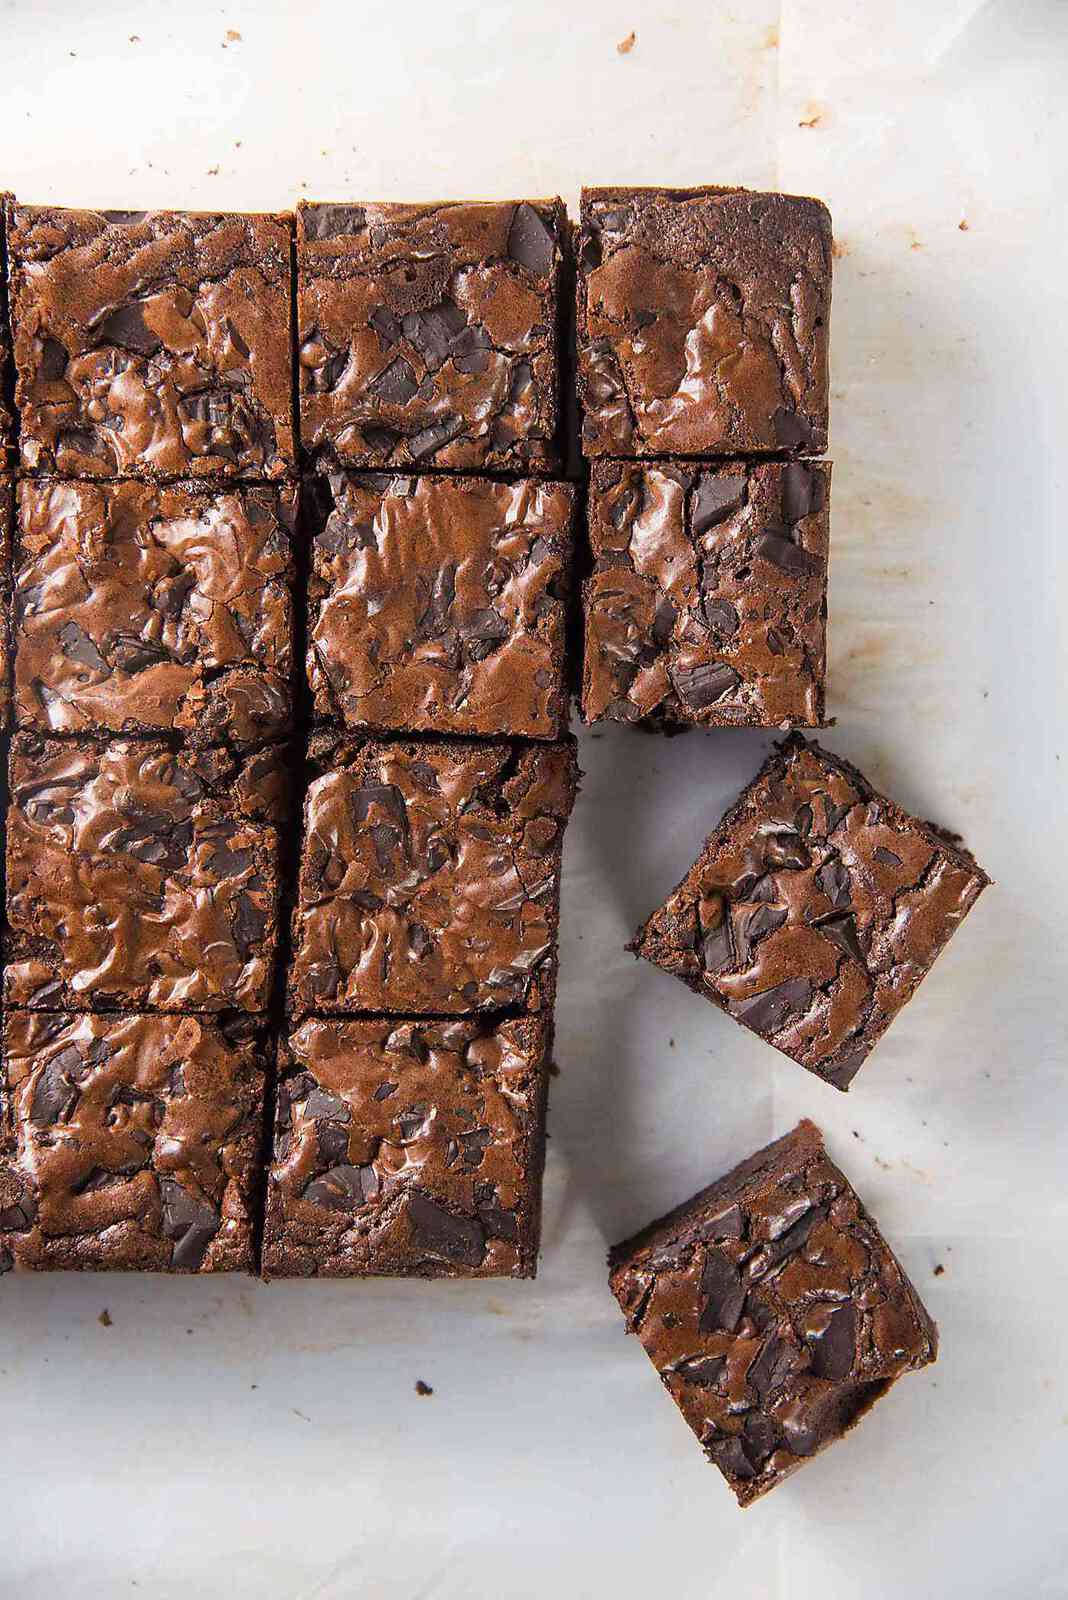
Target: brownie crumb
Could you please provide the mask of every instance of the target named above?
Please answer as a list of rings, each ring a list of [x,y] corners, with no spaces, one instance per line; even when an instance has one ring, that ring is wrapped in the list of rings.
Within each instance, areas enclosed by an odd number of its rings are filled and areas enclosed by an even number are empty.
[[[98,1321],[102,1327],[109,1328],[114,1324],[107,1308],[104,1308],[99,1315]]]
[[[941,1263],[937,1263],[933,1269],[933,1275],[937,1277],[943,1275],[945,1272],[945,1266]]]
[[[417,1379],[414,1386],[416,1394],[420,1396],[431,1396],[434,1392],[433,1387],[428,1384],[422,1379]]]
[[[616,47],[617,51],[620,55],[625,55],[631,52],[636,42],[636,33],[632,30],[626,37],[619,41]]]

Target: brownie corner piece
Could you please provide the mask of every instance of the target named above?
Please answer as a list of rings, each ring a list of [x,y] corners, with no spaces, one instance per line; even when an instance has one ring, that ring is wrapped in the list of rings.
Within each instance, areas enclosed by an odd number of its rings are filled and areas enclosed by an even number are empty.
[[[301,203],[297,217],[297,310],[301,439],[319,464],[362,467],[405,467],[552,473],[558,467],[561,420],[561,279],[569,238],[563,203],[557,199],[438,205]]]
[[[584,642],[581,709],[584,722],[612,720],[665,729],[689,726],[820,727],[825,717],[827,574],[831,465],[823,462],[699,462],[658,460],[592,462],[587,516],[593,567],[583,586]]]
[[[81,210],[15,205],[8,239],[21,463],[26,472],[77,477],[170,477],[279,478],[295,470],[291,339],[291,219],[285,215]]]
[[[531,1016],[511,1019],[307,1018],[287,1039],[281,1053],[273,1162],[269,1169],[263,1254],[264,1276],[534,1277],[537,1265],[547,1077],[548,1019]]]
[[[25,478],[19,483],[13,626],[16,722],[25,729],[54,734],[174,734],[193,744],[225,743],[241,751],[286,734],[292,714],[295,487],[287,484],[211,484],[190,478],[166,484]]]
[[[827,1157],[819,1130],[807,1120],[679,1207],[609,1252],[610,1285],[625,1316],[681,1414],[743,1507],[759,1497],[852,1427],[899,1377],[937,1359],[937,1329],[899,1263],[847,1179]]]
[[[318,1012],[372,1012],[455,1015],[511,1008],[550,1008],[555,984],[560,868],[563,834],[579,781],[573,740],[518,746],[470,741],[380,742],[321,732],[310,744],[312,779],[307,792],[289,988],[290,1010],[297,1016]]]
[[[574,545],[574,487],[544,478],[505,481],[466,475],[347,474],[319,480],[313,501],[313,568],[309,589],[308,673],[317,719],[372,733],[419,733],[552,739],[566,732],[568,712],[566,638]]]
[[[710,835],[693,867],[662,906],[640,927],[629,949],[667,971],[825,1081],[844,1091],[990,880],[956,837],[907,813],[873,788],[854,766],[796,733],[775,747],[762,769]]]
[[[155,1010],[170,1012],[264,1011],[270,993],[276,944],[278,900],[278,814],[283,780],[278,751],[266,748],[241,761],[220,750],[175,750],[163,741],[74,737],[58,741],[20,732],[12,740],[9,769],[11,799],[7,823],[7,931],[6,1004],[40,1010]]]
[[[248,1018],[71,1013],[9,1010],[4,1018],[4,1148],[0,1156],[0,1270],[123,1270],[195,1273],[253,1269],[253,1194],[263,1134],[264,1074],[260,1041]]]
[[[822,202],[804,197],[723,187],[692,189],[584,189],[577,247],[578,388],[584,414],[583,447],[589,456],[716,455],[782,452],[819,455],[827,445],[829,324],[832,260],[830,217]]]

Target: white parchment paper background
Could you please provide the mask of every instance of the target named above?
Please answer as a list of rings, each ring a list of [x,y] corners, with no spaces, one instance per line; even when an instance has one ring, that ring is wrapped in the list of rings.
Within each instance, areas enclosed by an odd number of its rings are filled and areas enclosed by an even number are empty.
[[[1068,1456],[1065,958],[1065,523],[1068,6],[1055,0],[670,3],[636,0],[482,4],[132,5],[10,0],[0,6],[0,181],[30,201],[279,208],[295,198],[442,198],[578,192],[580,182],[738,182],[825,195],[835,216],[831,693],[834,745],[905,803],[961,831],[998,881],[846,1098],[821,1085],[620,947],[685,868],[714,818],[758,764],[765,742],[741,733],[663,741],[615,730],[582,738],[585,786],[567,844],[564,953],[542,1273],[535,1285],[299,1285],[61,1276],[0,1284],[0,1436],[4,1460],[0,1592],[14,1600],[109,1600],[125,1594],[267,1600],[648,1596],[870,1600],[913,1595],[1037,1597],[1066,1594]],[[603,1279],[604,1247],[803,1115],[814,1116],[914,1275],[943,1331],[942,1361],[896,1390],[855,1435],[744,1516],[701,1456],[621,1322]]]

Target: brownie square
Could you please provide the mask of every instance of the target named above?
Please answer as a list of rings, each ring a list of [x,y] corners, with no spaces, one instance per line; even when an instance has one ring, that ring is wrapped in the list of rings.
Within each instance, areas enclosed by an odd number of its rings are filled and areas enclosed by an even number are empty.
[[[583,445],[588,456],[715,455],[771,452],[820,453],[827,445],[829,315],[831,287],[831,220],[819,200],[711,186],[694,190],[598,188],[582,190],[577,272],[578,389],[584,412]]]
[[[10,612],[12,528],[14,519],[14,485],[11,477],[0,472],[0,729],[6,729],[9,718],[11,694],[11,647]]]
[[[275,818],[282,778],[277,752],[267,749],[240,763],[219,750],[177,751],[159,741],[46,740],[23,732],[12,741],[7,842],[8,961],[4,988],[7,1004],[32,1008],[209,1012],[232,1008],[261,1012],[267,1003],[276,941],[278,840]]]
[[[263,1259],[265,1276],[534,1277],[538,1250],[546,1084],[546,1022],[530,1017],[506,1021],[409,1019],[305,1020],[281,1053],[274,1160],[269,1172]]]
[[[990,880],[956,837],[910,815],[877,792],[851,764],[796,734],[781,743],[707,840],[697,861],[661,908],[639,930],[629,948],[669,972],[819,1077],[844,1091]]]
[[[5,1149],[0,1154],[0,1270],[97,1269],[189,1273],[252,1269],[252,1194],[263,1131],[264,1071],[248,1018],[177,1017],[9,1011],[4,1024]]]
[[[905,1273],[845,1176],[827,1157],[818,1128],[804,1120],[790,1133],[751,1157],[697,1196],[609,1252],[610,1282],[631,1333],[636,1334],[684,1418],[743,1506],[757,1499],[854,1425],[903,1373],[921,1368],[937,1359],[937,1330]]]
[[[521,747],[476,742],[374,743],[320,733],[310,744],[313,779],[307,793],[290,978],[290,1007],[298,1014],[317,1011],[458,1014],[510,1007],[549,1008],[554,990],[561,853],[565,825],[575,796],[577,773],[573,741]]]
[[[504,483],[480,477],[408,477],[373,475],[317,479],[321,492],[310,585],[308,671],[317,717],[359,730],[558,738],[567,728],[566,619],[573,550],[573,490],[570,485],[532,479]]]
[[[605,719],[665,726],[820,726],[825,706],[826,607],[830,466],[822,463],[621,463],[600,460],[592,465],[588,524],[594,569],[584,586],[585,642],[582,711],[585,722]]]
[[[71,210],[15,205],[9,239],[14,344],[23,467],[29,471],[74,476],[277,478],[295,465],[291,349],[291,221],[286,216]]]
[[[0,191],[0,469],[7,465],[9,454],[15,450],[17,432],[13,398],[13,370],[12,366],[7,285],[8,272],[7,253],[7,222],[9,210],[14,202],[14,196]]]
[[[558,464],[560,283],[568,225],[561,200],[467,204],[302,204],[297,211],[297,239],[300,420],[302,444],[320,463],[355,466],[410,465],[526,472],[555,469]]]
[[[163,486],[128,481],[104,484],[73,480],[23,480],[19,487],[14,629],[16,720],[24,728],[57,733],[178,733],[196,742],[225,741],[244,748],[285,733],[291,718],[293,532],[297,491],[273,486],[209,486],[190,481]]]

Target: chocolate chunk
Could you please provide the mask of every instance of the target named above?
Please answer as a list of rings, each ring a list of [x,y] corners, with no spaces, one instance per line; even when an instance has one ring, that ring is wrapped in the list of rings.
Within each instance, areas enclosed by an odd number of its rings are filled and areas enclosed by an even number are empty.
[[[689,1384],[705,1387],[715,1387],[726,1365],[724,1357],[696,1356],[678,1362],[670,1370]]]
[[[832,943],[844,954],[867,971],[867,959],[858,934],[855,918],[850,912],[839,915],[825,918],[814,924],[818,932]]]
[[[686,705],[692,709],[699,710],[712,704],[733,692],[741,681],[740,676],[731,666],[721,662],[710,662],[688,669],[676,669],[672,676],[677,692]]]
[[[70,1081],[64,1056],[57,1056],[50,1061],[40,1070],[35,1087],[31,1107],[30,1116],[33,1123],[39,1126],[50,1126],[67,1118],[78,1101],[78,1087]]]
[[[719,640],[724,642],[732,638],[737,632],[740,625],[739,615],[734,605],[728,600],[707,595],[702,603],[702,614],[712,634]]]
[[[47,383],[56,382],[62,378],[66,370],[68,362],[67,352],[61,342],[45,334],[42,338],[38,369],[41,380]]]
[[[343,234],[359,234],[366,226],[366,210],[360,206],[332,204],[318,204],[304,208],[303,223],[305,233],[308,238],[321,241],[336,238]]]
[[[787,449],[814,449],[813,429],[807,419],[795,412],[784,408],[778,408],[774,414],[773,419],[776,442]]]
[[[896,868],[902,866],[902,858],[894,852],[882,846],[876,846],[872,851],[873,858],[882,864],[892,868]]]
[[[705,1298],[699,1318],[699,1331],[706,1333],[720,1330],[733,1331],[741,1318],[746,1292],[740,1272],[726,1257],[712,1248],[706,1252],[701,1275],[700,1288]]]
[[[160,1177],[159,1182],[162,1211],[161,1227],[164,1236],[175,1241],[172,1256],[172,1266],[177,1269],[195,1270],[202,1265],[209,1245],[221,1227],[221,1218],[216,1209],[206,1200],[195,1197],[175,1179]]]
[[[730,1008],[733,1014],[758,1033],[767,1034],[779,1031],[791,1018],[807,1009],[811,1001],[813,986],[809,979],[799,978],[786,980],[744,1000],[734,1002]]]
[[[801,462],[792,462],[786,466],[783,473],[782,510],[784,521],[791,526],[805,517],[822,510],[824,502],[824,476]]]
[[[417,393],[418,385],[414,370],[408,360],[402,356],[398,356],[368,385],[369,392],[373,393],[381,402],[405,405]]]
[[[475,1218],[457,1216],[439,1203],[417,1190],[412,1190],[408,1197],[407,1206],[415,1243],[418,1248],[458,1265],[477,1266],[482,1262],[486,1249],[484,1228]]]
[[[802,576],[818,571],[821,565],[818,559],[792,541],[782,532],[768,528],[755,541],[755,551],[784,573],[793,576]]]
[[[812,1359],[811,1370],[816,1377],[836,1381],[844,1380],[852,1373],[856,1357],[857,1312],[852,1302],[839,1305],[822,1306],[808,1314],[806,1333]]]
[[[132,302],[113,310],[96,323],[93,330],[101,343],[112,344],[147,357],[154,355],[161,348],[161,339],[145,324],[143,303]]]
[[[304,1198],[308,1201],[332,1210],[345,1211],[355,1210],[374,1199],[378,1191],[378,1177],[372,1165],[356,1166],[343,1164],[333,1167],[309,1183],[304,1191]]]
[[[837,909],[845,909],[850,907],[852,903],[850,875],[840,858],[834,855],[817,870],[816,882],[821,891]]]
[[[78,623],[71,621],[64,624],[58,631],[58,636],[63,652],[68,658],[88,667],[95,671],[109,671],[108,664],[101,656],[95,644]]]
[[[726,520],[733,512],[741,508],[746,502],[748,487],[747,477],[743,474],[725,476],[704,473],[699,476],[694,490],[691,509],[691,527],[695,536],[699,536]]]
[[[525,201],[516,206],[507,242],[508,256],[538,276],[546,276],[549,272],[555,255],[555,238],[537,211]]]

